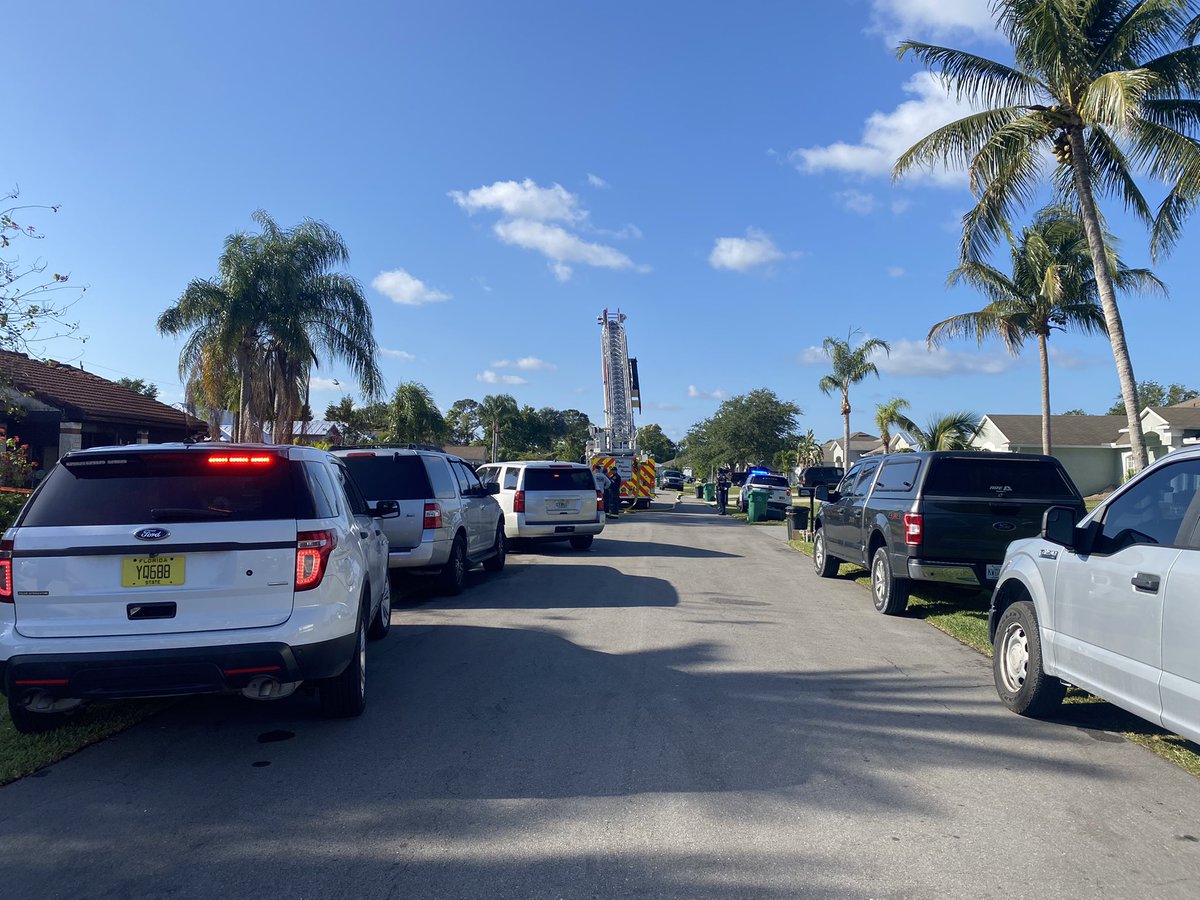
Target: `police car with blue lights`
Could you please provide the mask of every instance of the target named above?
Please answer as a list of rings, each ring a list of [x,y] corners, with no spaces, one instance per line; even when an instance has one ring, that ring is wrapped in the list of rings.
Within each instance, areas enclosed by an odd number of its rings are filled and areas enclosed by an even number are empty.
[[[739,500],[739,511],[747,512],[750,491],[756,488],[769,490],[767,503],[768,514],[783,518],[792,505],[792,496],[786,476],[770,472],[767,468],[750,468],[742,488]]]

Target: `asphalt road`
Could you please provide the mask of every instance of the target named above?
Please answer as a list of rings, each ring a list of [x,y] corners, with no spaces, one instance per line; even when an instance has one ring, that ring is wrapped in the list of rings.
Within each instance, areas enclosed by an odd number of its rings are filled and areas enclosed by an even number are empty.
[[[563,547],[514,557],[499,578],[473,572],[468,592],[452,600],[423,597],[396,611],[391,637],[370,647],[368,713],[356,721],[324,722],[308,696],[266,705],[234,698],[196,699],[0,791],[0,895],[13,898],[150,897],[438,898],[561,897],[1200,897],[1200,782],[1134,744],[1082,727],[1025,721],[999,706],[986,660],[917,620],[881,618],[857,584],[816,580],[806,558],[785,547],[782,528],[746,528],[689,499],[676,509],[625,516],[585,554]]]

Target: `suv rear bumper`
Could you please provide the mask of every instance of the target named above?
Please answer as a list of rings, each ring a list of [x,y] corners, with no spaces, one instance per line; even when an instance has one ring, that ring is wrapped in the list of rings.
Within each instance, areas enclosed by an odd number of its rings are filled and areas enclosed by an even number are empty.
[[[568,521],[556,523],[529,523],[523,520],[523,515],[506,516],[505,527],[506,537],[512,539],[555,540],[566,540],[573,536],[598,535],[604,531],[605,523],[603,519],[596,520]]]
[[[27,690],[43,691],[55,698],[104,699],[220,693],[240,690],[257,676],[269,676],[283,683],[327,678],[338,675],[349,665],[358,635],[354,633],[314,644],[291,646],[284,643],[267,643],[113,652],[17,655],[0,664],[0,682],[6,695]]]
[[[424,541],[409,549],[389,548],[388,565],[389,569],[408,569],[439,568],[445,565],[449,558],[452,540],[431,540]]]

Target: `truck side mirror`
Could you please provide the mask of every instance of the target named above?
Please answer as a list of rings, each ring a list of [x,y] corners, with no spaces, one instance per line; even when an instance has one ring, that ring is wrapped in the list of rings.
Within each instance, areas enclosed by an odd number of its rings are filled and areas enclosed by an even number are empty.
[[[1041,537],[1050,542],[1064,546],[1078,553],[1086,554],[1092,551],[1099,528],[1095,523],[1087,528],[1076,527],[1081,513],[1078,509],[1065,506],[1053,506],[1044,511]]]
[[[831,493],[827,485],[822,484],[813,489],[813,495],[814,499],[824,502],[831,502]]]

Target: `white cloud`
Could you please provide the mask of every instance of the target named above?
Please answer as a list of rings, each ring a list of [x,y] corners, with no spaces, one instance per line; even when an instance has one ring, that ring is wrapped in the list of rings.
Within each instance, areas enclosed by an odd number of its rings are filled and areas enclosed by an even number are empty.
[[[878,198],[873,194],[851,189],[835,194],[835,199],[848,211],[862,215],[868,215],[876,211],[879,206]]]
[[[1095,355],[1082,355],[1063,350],[1054,346],[1048,346],[1048,356],[1054,367],[1071,370],[1076,370],[1111,363],[1111,359]]]
[[[676,411],[681,409],[680,405],[672,403],[659,402],[649,404],[651,409],[663,411]]]
[[[604,179],[592,173],[587,173],[587,182],[593,187],[601,189],[610,187],[609,183]]]
[[[482,290],[488,293],[492,293],[493,288],[487,280],[481,276],[474,276],[472,279]]]
[[[461,191],[450,191],[448,195],[462,208],[470,213],[482,210],[497,210],[510,217],[540,221],[556,221],[577,222],[586,218],[587,212],[578,208],[578,197],[556,183],[548,188],[542,188],[529,178],[521,182],[511,181],[500,181],[473,189],[465,193]]]
[[[903,90],[915,98],[903,102],[892,112],[876,111],[869,116],[864,126],[861,142],[856,144],[838,142],[825,146],[797,149],[789,157],[798,170],[805,173],[818,173],[832,171],[865,176],[889,176],[897,159],[919,140],[939,127],[971,113],[972,108],[949,93],[935,76],[927,72],[918,72],[903,85]],[[936,168],[928,171],[914,170],[908,178],[930,181],[941,186],[966,187],[964,171]]]
[[[821,347],[811,346],[806,348],[799,354],[797,358],[800,363],[804,365],[812,365],[825,362],[829,359]]]
[[[572,273],[570,262],[617,270],[637,268],[630,258],[616,249],[602,244],[587,242],[557,225],[549,225],[539,221],[518,218],[499,222],[494,227],[494,232],[505,243],[538,251],[548,258],[552,270],[560,281],[567,281]]]
[[[491,365],[491,369],[501,369],[515,367],[519,369],[528,371],[539,370],[544,370],[549,371],[556,370],[557,366],[553,364],[536,357],[528,356],[519,359],[514,362],[513,360],[504,359],[493,361]]]
[[[903,278],[906,274],[906,269],[900,266],[889,266],[886,270],[888,277],[893,278]]]
[[[389,298],[394,302],[403,305],[416,305],[447,300],[452,295],[427,287],[424,282],[401,269],[380,272],[372,281],[372,287]]]
[[[755,228],[747,228],[746,238],[734,237],[721,237],[716,239],[709,257],[709,264],[716,269],[726,269],[743,272],[757,266],[768,264],[784,258],[784,254],[779,250],[767,234]]]
[[[492,370],[486,370],[476,375],[476,380],[482,383],[491,384],[496,384],[501,383],[509,385],[520,385],[527,384],[527,381],[519,376],[506,374],[501,375]]]
[[[891,349],[890,355],[885,355],[881,352],[874,354],[873,361],[882,374],[915,376],[920,377],[942,377],[950,375],[987,374],[992,375],[1004,373],[1017,365],[1017,359],[1006,352],[998,350],[992,351],[975,350],[957,351],[940,348],[929,350],[924,341],[898,340],[889,342]]]
[[[380,347],[380,353],[386,357],[398,359],[405,361],[414,361],[418,358],[411,353],[401,350]]]
[[[694,385],[688,385],[688,396],[691,398],[716,399],[721,399],[726,396],[726,392],[722,389],[718,389],[711,391],[705,391],[698,388]]]
[[[883,35],[890,46],[903,39],[928,40],[965,36],[996,39],[998,35],[989,8],[989,0],[872,0],[872,30]]]
[[[323,392],[347,390],[338,379],[325,378],[321,377],[312,377],[309,381],[309,388],[310,392]]]

